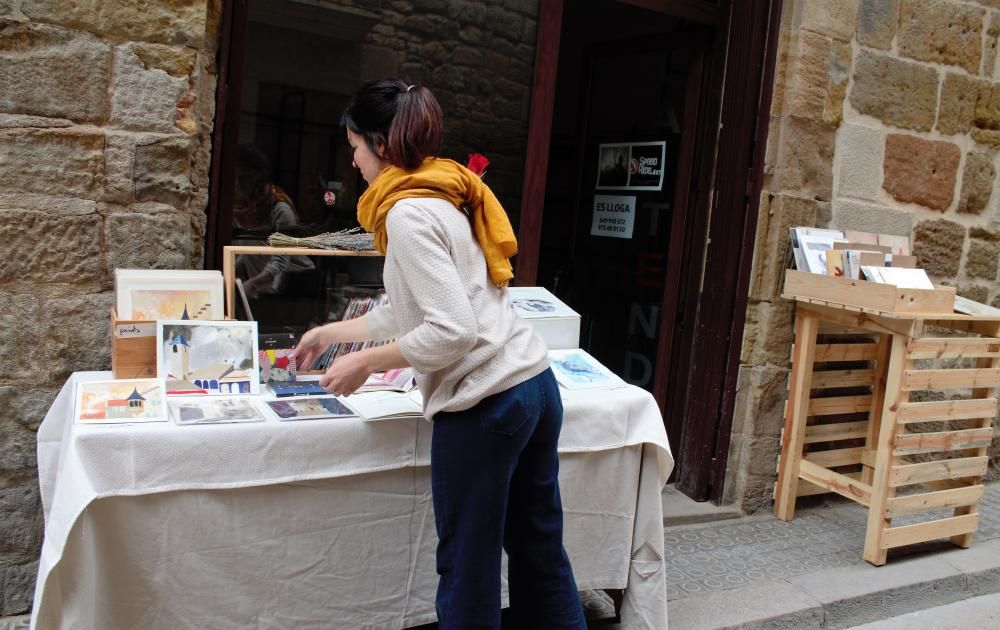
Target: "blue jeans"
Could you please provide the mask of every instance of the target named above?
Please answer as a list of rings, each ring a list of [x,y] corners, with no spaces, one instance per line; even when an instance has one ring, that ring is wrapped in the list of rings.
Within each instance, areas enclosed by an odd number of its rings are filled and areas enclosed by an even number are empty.
[[[586,624],[570,564],[562,544],[563,520],[558,478],[557,444],[562,421],[562,405],[557,383],[550,369],[506,391],[487,398],[466,411],[437,413],[434,418],[431,465],[433,501],[438,538],[437,567],[439,582],[436,601],[439,629],[500,628],[501,546],[508,554],[510,604],[515,628],[586,630]]]

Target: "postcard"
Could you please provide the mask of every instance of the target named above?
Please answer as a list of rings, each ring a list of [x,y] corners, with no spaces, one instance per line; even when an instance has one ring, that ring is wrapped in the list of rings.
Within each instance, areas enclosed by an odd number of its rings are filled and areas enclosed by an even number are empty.
[[[129,379],[125,380],[91,381],[79,383],[77,390],[76,411],[76,422],[83,424],[158,422],[167,421],[165,401],[165,383],[160,379]]]
[[[213,397],[192,396],[194,397],[171,397],[167,403],[175,423],[179,425],[232,423],[263,422],[265,419],[249,398]]]
[[[325,396],[321,397],[301,398],[289,400],[278,400],[266,401],[267,405],[276,416],[282,421],[351,417],[356,417],[355,413],[333,396]]]
[[[221,273],[213,270],[137,270],[117,269],[115,274],[116,308],[119,319],[151,321],[164,319],[179,320],[224,320],[223,279]]]
[[[280,349],[260,349],[259,353],[260,383],[266,383],[274,381],[285,382],[295,382],[297,373],[297,368],[294,356],[294,349],[284,348]]]
[[[550,365],[560,385],[566,389],[607,388],[621,387],[625,385],[624,381],[583,350],[577,349],[567,349],[563,350],[553,350],[549,352]]]
[[[165,380],[168,395],[241,395],[258,394],[260,390],[257,322],[231,321],[159,320],[157,324],[157,375]]]
[[[413,368],[397,368],[371,374],[364,384],[358,389],[356,393],[360,393],[376,391],[388,391],[407,392],[411,390],[415,387]]]

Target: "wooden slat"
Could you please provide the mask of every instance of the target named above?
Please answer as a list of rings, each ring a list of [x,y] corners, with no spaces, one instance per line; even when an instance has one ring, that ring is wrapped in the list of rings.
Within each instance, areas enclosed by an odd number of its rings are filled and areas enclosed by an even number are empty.
[[[953,489],[895,497],[888,499],[885,511],[886,518],[893,518],[937,510],[951,509],[962,506],[974,505],[981,500],[984,488],[981,484]]]
[[[995,387],[1000,384],[1000,368],[981,368],[977,369],[921,370],[905,370],[902,388],[906,391],[937,389],[972,388]]]
[[[984,357],[1000,357],[1000,339],[994,338],[924,338],[911,340],[907,346],[907,357],[913,359]]]
[[[830,493],[833,491],[825,487],[819,486],[813,483],[800,478],[798,481],[797,492],[797,497]],[[856,480],[860,480],[862,472],[856,472],[842,473],[847,477]]]
[[[799,466],[803,451],[804,437],[807,427],[807,416],[816,343],[816,335],[819,320],[811,314],[797,311],[795,325],[795,346],[790,377],[788,398],[779,464],[778,478],[775,488],[775,498],[774,511],[775,516],[787,522],[794,517]]]
[[[866,330],[862,328],[849,327],[827,322],[820,322],[818,334],[825,335],[850,335],[854,336],[867,335],[872,335],[871,331]]]
[[[862,462],[864,447],[854,447],[852,448],[837,449],[803,454],[805,459],[821,467],[827,468],[857,464]]]
[[[873,343],[848,343],[844,344],[816,344],[815,361],[818,362],[841,361],[857,361],[874,360],[876,356],[877,344]]]
[[[906,464],[893,467],[890,473],[889,486],[895,487],[943,479],[955,479],[982,475],[987,471],[988,457],[978,457],[944,460],[915,464]]]
[[[817,416],[843,414],[865,412],[870,409],[872,395],[857,395],[855,396],[847,396],[820,398],[810,399],[808,416]]]
[[[995,417],[998,409],[998,402],[996,398],[982,398],[945,401],[903,403],[900,407],[898,415],[898,422],[903,423],[959,420],[968,419],[991,418]]]
[[[867,433],[867,421],[856,421],[831,424],[808,426],[806,428],[804,442],[805,444],[852,439],[865,438]]]
[[[970,514],[917,524],[885,529],[881,545],[885,549],[956,536],[973,532],[977,529],[979,521],[978,514]]]
[[[801,478],[814,484],[825,488],[829,491],[835,492],[866,506],[870,504],[871,492],[871,487],[849,476],[826,469],[803,458],[800,464],[799,474]]]
[[[992,428],[973,429],[939,432],[913,433],[897,435],[894,441],[893,455],[906,455],[944,451],[951,451],[972,448],[989,447],[994,434]]]
[[[817,371],[813,373],[812,384],[812,389],[825,389],[849,387],[872,386],[875,375],[874,370],[870,369],[859,369],[855,370],[841,370]]]

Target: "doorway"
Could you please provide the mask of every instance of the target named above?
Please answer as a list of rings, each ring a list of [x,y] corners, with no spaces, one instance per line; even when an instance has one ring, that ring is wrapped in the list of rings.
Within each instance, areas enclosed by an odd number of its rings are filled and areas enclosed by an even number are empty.
[[[538,260],[537,284],[547,287],[581,314],[581,347],[630,383],[652,392],[663,413],[678,469],[684,464],[681,449],[682,414],[669,414],[671,391],[681,395],[685,380],[670,357],[683,355],[689,346],[696,299],[682,300],[683,289],[700,275],[700,257],[684,256],[692,214],[699,211],[695,142],[698,126],[706,114],[702,96],[706,79],[704,60],[713,43],[713,29],[675,16],[609,1],[566,4],[563,15],[557,77]]]

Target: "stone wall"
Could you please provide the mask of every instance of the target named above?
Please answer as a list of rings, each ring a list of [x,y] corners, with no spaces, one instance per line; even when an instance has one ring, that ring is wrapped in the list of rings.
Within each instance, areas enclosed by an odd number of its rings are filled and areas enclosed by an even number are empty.
[[[202,266],[216,75],[217,24],[221,0],[172,0],[165,2],[86,0],[0,0],[0,211],[0,350],[0,406],[5,410],[0,423],[0,616],[29,611],[40,547],[42,520],[37,481],[35,432],[55,394],[72,371],[109,369],[109,310],[112,305],[112,270],[116,267],[190,268]]]
[[[784,269],[789,265],[788,227],[802,225],[829,226],[910,236],[919,263],[938,283],[956,286],[960,295],[1000,306],[1000,191],[995,190],[1000,146],[1000,66],[996,57],[1000,30],[1000,2],[990,0],[785,0],[752,280],[742,354],[726,495],[748,512],[769,507],[775,475],[792,337],[792,306],[779,298]],[[994,472],[1000,457],[1000,443],[993,441]]]

